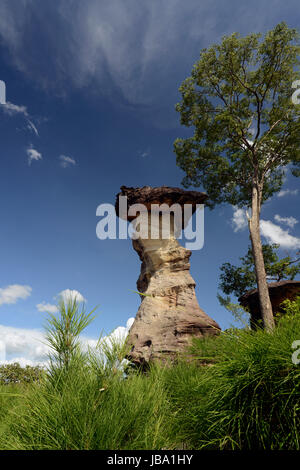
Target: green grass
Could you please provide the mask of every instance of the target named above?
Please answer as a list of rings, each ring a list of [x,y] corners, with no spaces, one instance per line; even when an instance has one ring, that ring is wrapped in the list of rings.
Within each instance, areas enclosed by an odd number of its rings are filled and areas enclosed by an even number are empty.
[[[189,447],[199,449],[209,448],[226,449],[299,449],[300,411],[300,365],[293,365],[291,344],[296,338],[300,339],[300,319],[283,322],[272,335],[262,331],[253,332],[242,330],[235,330],[221,334],[218,339],[194,342],[193,352],[200,359],[209,361],[212,365],[200,368],[196,365],[187,367],[184,363],[176,370],[169,373],[166,382],[172,396],[173,410],[177,412],[177,425],[181,440],[187,442]]]
[[[146,374],[131,371],[125,380],[123,373],[113,365],[120,364],[121,352],[117,347],[106,363],[98,353],[76,354],[64,369],[55,368],[55,374],[43,377],[39,383],[5,385],[0,387],[0,449],[174,449],[178,448],[199,449],[290,449],[299,450],[300,408],[300,365],[292,362],[292,343],[300,338],[300,308],[294,304],[288,307],[290,314],[281,320],[272,334],[259,330],[254,332],[245,330],[232,329],[215,338],[194,340],[191,350],[195,359],[192,363],[183,359],[171,367],[152,366]]]
[[[6,419],[6,434],[0,436],[0,448],[5,449],[151,449],[159,449],[168,442],[168,434],[167,429],[169,425],[166,393],[163,387],[163,381],[159,379],[159,374],[152,374],[147,378],[139,374],[131,376],[124,380],[119,375],[111,376],[102,381],[82,364],[78,364],[70,369],[64,376],[62,381],[55,387],[52,382],[45,381],[41,384],[28,387],[23,397],[22,404],[18,403],[9,414]]]
[[[3,439],[7,432],[11,432],[8,429],[8,422],[7,418],[8,414],[11,416],[13,412],[13,409],[19,404],[23,403],[24,392],[28,386],[19,384],[18,385],[14,384],[9,384],[7,385],[0,385],[0,438]]]

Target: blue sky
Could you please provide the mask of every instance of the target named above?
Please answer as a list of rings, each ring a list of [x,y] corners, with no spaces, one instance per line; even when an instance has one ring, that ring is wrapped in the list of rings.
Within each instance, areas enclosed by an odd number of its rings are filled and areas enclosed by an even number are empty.
[[[0,203],[1,219],[0,242],[1,263],[0,280],[0,353],[5,351],[7,360],[19,359],[30,364],[40,360],[45,352],[33,338],[40,338],[46,315],[42,305],[55,305],[59,293],[67,289],[76,290],[86,299],[87,310],[98,306],[98,317],[85,333],[87,338],[96,339],[102,330],[107,333],[118,327],[125,331],[127,320],[136,314],[140,301],[134,292],[141,264],[129,240],[99,240],[96,236],[96,207],[102,203],[113,203],[121,185],[134,186],[180,186],[184,174],[177,166],[172,144],[176,138],[188,135],[173,107],[180,98],[177,87],[189,75],[201,49],[219,41],[225,35],[237,31],[243,34],[269,30],[283,20],[291,27],[299,27],[299,8],[297,0],[223,1],[170,0],[160,1],[115,0],[111,2],[88,0],[39,1],[35,0],[2,0],[0,4],[0,79],[6,82],[7,106],[0,106]],[[205,210],[205,243],[202,250],[194,251],[191,258],[191,272],[197,284],[196,291],[200,306],[225,329],[232,321],[231,315],[219,305],[216,297],[220,265],[225,261],[235,262],[246,252],[249,240],[243,212],[225,205],[212,211]],[[295,252],[300,247],[299,181],[288,175],[282,192],[267,203],[262,212],[264,241],[281,241],[282,254]]]

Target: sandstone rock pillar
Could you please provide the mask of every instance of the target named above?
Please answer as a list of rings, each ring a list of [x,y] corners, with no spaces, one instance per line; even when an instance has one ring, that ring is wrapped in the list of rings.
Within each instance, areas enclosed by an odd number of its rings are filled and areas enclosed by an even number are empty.
[[[158,212],[158,217],[153,217],[153,207],[164,204],[169,207],[176,203],[182,210],[184,204],[191,204],[194,212],[197,204],[203,203],[207,197],[205,193],[166,187],[152,188],[148,186],[141,188],[130,188],[122,186],[116,202],[116,212],[118,216],[133,222],[139,233],[144,226],[148,227],[140,237],[132,240],[133,247],[138,254],[142,263],[140,275],[137,282],[137,287],[141,295],[141,304],[127,338],[131,348],[128,358],[133,362],[139,365],[144,365],[156,359],[173,358],[185,348],[189,340],[193,336],[199,337],[218,334],[221,327],[213,320],[199,307],[195,293],[195,283],[189,271],[190,267],[189,259],[192,253],[180,245],[176,238],[183,227],[176,226],[175,217],[171,216],[171,229],[167,239],[162,222],[162,214]],[[147,210],[138,214],[138,219],[130,214],[130,208],[135,204],[142,204]],[[119,210],[119,196],[127,196],[128,212],[122,215]]]

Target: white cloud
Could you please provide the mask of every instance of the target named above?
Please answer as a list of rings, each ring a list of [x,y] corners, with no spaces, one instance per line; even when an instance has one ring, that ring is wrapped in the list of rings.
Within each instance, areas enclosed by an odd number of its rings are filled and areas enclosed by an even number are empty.
[[[34,123],[30,120],[28,118],[27,123],[27,127],[30,131],[35,132],[33,133],[37,136],[39,136],[39,134],[37,128]]]
[[[17,9],[12,0],[1,0],[0,5],[0,38],[9,51],[11,60],[17,68],[37,82],[44,88],[52,88],[58,93],[64,93],[73,87],[94,86],[107,96],[112,96],[116,90],[121,91],[127,102],[138,104],[148,104],[154,102],[159,110],[164,103],[174,119],[173,105],[176,101],[178,87],[199,55],[199,49],[219,39],[224,35],[232,33],[232,24],[242,33],[265,30],[267,24],[273,24],[280,11],[279,7],[269,6],[262,2],[256,2],[254,15],[251,5],[237,4],[228,21],[228,9],[226,5],[215,0],[208,2],[174,0],[167,2],[131,0],[129,9],[127,2],[116,0],[112,2],[101,2],[97,0],[89,0],[84,2],[65,0],[58,2],[39,2],[32,0],[19,0]],[[44,21],[45,17],[49,20],[49,28],[40,29],[38,25]],[[159,120],[159,112],[154,119]]]
[[[10,116],[21,115],[24,117],[27,123],[27,129],[34,133],[37,136],[39,136],[38,130],[36,126],[30,118],[29,114],[27,110],[27,107],[22,105],[18,105],[8,102],[7,102],[0,107],[4,112],[4,113]]]
[[[132,325],[135,319],[132,317],[127,320],[126,327],[120,326],[116,328],[109,334],[100,338],[100,341],[84,337],[84,335],[81,339],[83,347],[86,351],[87,347],[96,348],[99,343],[106,343],[106,345],[110,346],[116,342],[122,344],[125,340]]]
[[[289,231],[283,229],[277,225],[270,221],[266,220],[261,220],[260,224],[261,234],[266,238],[269,243],[274,243],[278,244],[283,248],[297,249],[300,248],[300,238],[290,235]]]
[[[148,148],[142,151],[139,151],[138,155],[143,158],[149,157],[150,155],[150,149]]]
[[[42,159],[42,154],[36,150],[35,150],[32,146],[28,148],[26,152],[27,152],[28,158],[28,165],[30,166],[32,162],[33,161],[37,161]]]
[[[86,302],[86,300],[80,292],[76,290],[66,289],[62,291],[61,291],[58,295],[53,298],[56,300],[63,300],[66,305],[69,301],[73,301],[76,299],[78,303],[82,302]],[[36,305],[36,308],[41,312],[48,312],[54,314],[58,312],[59,310],[58,306],[55,304],[48,303],[44,301]]]
[[[21,105],[17,105],[9,102],[4,103],[1,108],[4,112],[10,116],[16,115],[17,114],[21,114],[25,117],[27,118],[28,116],[28,114],[26,106]]]
[[[125,340],[132,325],[135,319],[132,317],[133,318],[129,318],[126,324],[126,327],[119,326],[114,330],[113,331],[110,335],[105,338],[109,339],[112,338],[117,341],[121,341],[120,342]]]
[[[298,193],[298,189],[293,190],[287,189],[285,190],[280,190],[278,194],[276,195],[279,197],[283,197],[289,195],[297,195]]]
[[[76,290],[65,289],[57,295],[66,303],[68,303],[70,300],[71,302],[74,301],[76,299],[77,302],[85,302],[86,300],[80,292]]]
[[[294,236],[289,233],[289,229],[285,230],[279,226],[268,220],[260,220],[260,227],[261,235],[265,237],[268,243],[272,243],[279,244],[283,248],[298,249],[300,246],[300,239]],[[233,207],[234,212],[231,220],[234,232],[242,231],[246,228],[248,223],[245,210]],[[275,215],[275,219],[277,222],[286,224],[288,227],[293,228],[298,221],[293,217],[282,217],[278,215]]]
[[[15,362],[19,362],[23,365],[29,364],[30,365],[45,364],[47,361],[47,354],[49,349],[45,343],[45,339],[44,335],[40,330],[30,329],[24,329],[0,325],[1,349],[1,357],[0,359],[2,363],[8,362],[10,363]]]
[[[234,228],[234,232],[240,231],[247,227],[248,223],[246,215],[246,211],[244,209],[240,209],[236,207],[233,207],[233,216],[231,220],[233,228]]]
[[[2,288],[0,288],[0,305],[7,304],[14,304],[20,299],[25,299],[31,295],[32,289],[30,286],[24,285],[20,285],[16,284],[14,285],[10,285],[6,287]]]
[[[90,340],[83,342],[83,345],[85,349],[91,348],[92,349],[99,354],[102,359],[105,363],[105,350],[112,348],[115,344],[124,345],[124,343],[131,327],[135,319],[132,317],[127,320],[126,327],[120,326],[114,330],[108,335],[101,338],[100,337],[100,341]],[[124,358],[119,366],[121,367],[125,366],[129,361]],[[105,348],[103,352],[102,346]]]
[[[1,360],[1,357],[0,360],[0,364],[4,364],[3,365],[18,363],[21,367],[26,368],[24,367],[29,366],[36,367],[34,366],[46,367],[48,363],[48,361],[47,360],[43,361],[38,361],[30,359],[26,357],[13,357],[12,359],[6,360]]]
[[[68,167],[72,165],[76,165],[76,163],[75,159],[72,158],[64,155],[60,155],[59,160],[60,158],[61,166],[64,168]]]
[[[45,336],[43,332],[37,329],[24,329],[0,325],[0,363],[10,363],[19,362],[21,366],[32,365],[47,365],[48,361],[48,356],[50,349],[46,343]],[[106,341],[110,345],[110,338],[113,337],[120,342],[124,341],[135,318],[130,318],[127,322],[126,327],[121,326],[117,328],[109,335],[103,337],[102,341]],[[80,339],[83,349],[86,351],[88,347],[95,348],[99,340],[83,336]]]
[[[58,312],[58,307],[55,305],[48,303],[43,302],[36,305],[38,311],[43,312],[50,313],[54,314]]]
[[[275,215],[274,218],[277,222],[288,225],[291,229],[292,228],[298,223],[298,220],[295,218],[291,216],[292,217],[282,217],[278,215]]]

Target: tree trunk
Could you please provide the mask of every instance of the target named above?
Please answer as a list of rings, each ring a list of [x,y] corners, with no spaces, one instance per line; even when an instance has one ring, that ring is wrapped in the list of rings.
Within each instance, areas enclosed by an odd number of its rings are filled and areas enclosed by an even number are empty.
[[[264,329],[270,331],[274,329],[275,325],[271,301],[270,300],[269,292],[266,275],[262,247],[260,232],[260,217],[261,197],[261,193],[255,184],[252,189],[252,212],[251,217],[248,221],[254,261],[256,276],[260,307]]]

